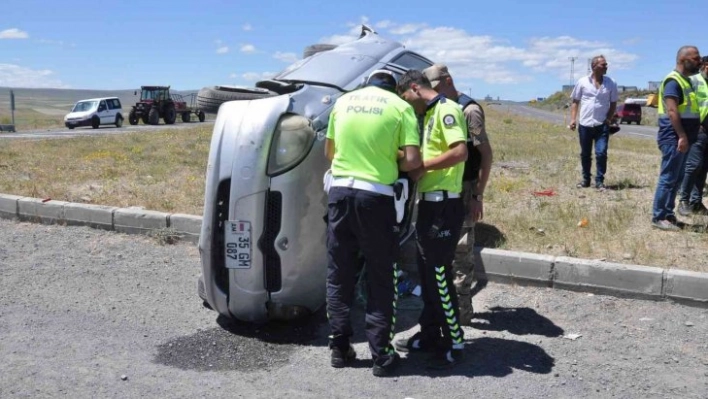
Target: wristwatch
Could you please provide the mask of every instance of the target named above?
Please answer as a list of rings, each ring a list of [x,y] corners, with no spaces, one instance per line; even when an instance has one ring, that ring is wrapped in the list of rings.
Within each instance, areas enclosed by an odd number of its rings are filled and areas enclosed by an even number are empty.
[[[475,200],[479,202],[482,202],[483,200],[483,195],[481,194],[473,194],[472,197]]]

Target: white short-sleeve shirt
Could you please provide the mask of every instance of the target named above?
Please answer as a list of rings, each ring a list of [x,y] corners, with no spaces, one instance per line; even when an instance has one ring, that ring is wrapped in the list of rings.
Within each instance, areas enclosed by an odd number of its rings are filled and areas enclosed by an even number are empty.
[[[607,118],[611,102],[618,102],[618,96],[617,85],[612,79],[606,76],[603,77],[603,83],[596,89],[591,75],[580,78],[577,82],[571,94],[571,99],[576,100],[580,102],[579,120],[578,121],[579,125],[591,127],[602,125]]]

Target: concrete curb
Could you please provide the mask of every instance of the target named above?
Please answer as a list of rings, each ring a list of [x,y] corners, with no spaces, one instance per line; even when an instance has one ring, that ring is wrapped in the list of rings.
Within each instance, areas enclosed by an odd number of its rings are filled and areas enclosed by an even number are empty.
[[[478,279],[515,284],[540,286],[578,291],[603,293],[617,296],[661,300],[667,299],[688,305],[708,306],[708,273],[606,262],[601,261],[477,247],[474,251],[475,263],[475,274]],[[0,194],[0,218],[13,219],[50,224],[82,225],[131,234],[149,234],[162,230],[193,243],[198,242],[201,228],[202,216],[179,214],[172,214],[135,208],[124,208],[22,197],[14,195]],[[458,254],[466,251],[464,236],[458,244]]]

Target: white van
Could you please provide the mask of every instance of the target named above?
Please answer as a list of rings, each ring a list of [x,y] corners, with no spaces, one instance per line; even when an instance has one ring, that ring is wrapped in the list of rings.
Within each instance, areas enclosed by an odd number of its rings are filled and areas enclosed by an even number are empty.
[[[76,103],[69,114],[64,117],[65,126],[70,129],[81,126],[90,126],[96,129],[101,125],[114,125],[117,127],[121,127],[124,119],[122,114],[121,101],[116,97],[109,97],[107,98],[100,98],[81,100]]]

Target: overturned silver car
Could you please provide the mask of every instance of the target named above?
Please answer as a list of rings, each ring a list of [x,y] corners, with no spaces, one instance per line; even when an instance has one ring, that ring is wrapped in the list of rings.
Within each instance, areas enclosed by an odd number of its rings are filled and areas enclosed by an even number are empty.
[[[326,195],[323,189],[322,178],[330,163],[324,156],[324,140],[330,111],[336,99],[344,93],[360,87],[372,70],[385,69],[399,76],[409,69],[423,69],[433,64],[431,60],[406,49],[399,43],[382,38],[365,26],[358,40],[316,53],[293,64],[272,79],[258,82],[254,91],[261,94],[260,98],[225,102],[219,107],[212,138],[207,169],[204,211],[199,247],[203,272],[198,285],[199,295],[210,307],[226,317],[247,321],[260,322],[275,319],[291,319],[313,313],[324,304],[327,261],[325,234]],[[414,195],[410,195],[407,214],[401,224],[401,240],[407,239],[412,234],[411,221]]]

